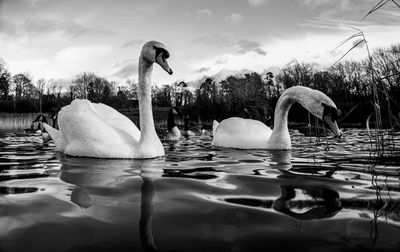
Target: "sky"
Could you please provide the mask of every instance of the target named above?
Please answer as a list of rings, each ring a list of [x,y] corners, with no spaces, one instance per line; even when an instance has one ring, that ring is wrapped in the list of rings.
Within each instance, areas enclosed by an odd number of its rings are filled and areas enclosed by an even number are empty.
[[[323,67],[331,65],[339,59],[352,45],[351,41],[335,50],[341,42],[356,32],[350,26],[361,29],[364,33],[371,49],[385,47],[400,42],[400,8],[390,2],[384,7],[361,21],[362,17],[379,1],[374,0],[118,0],[0,0],[0,57],[6,61],[9,71],[13,74],[28,72],[36,80],[41,79],[70,80],[83,71],[92,72],[99,76],[122,83],[127,79],[137,79],[137,66],[139,54],[142,46],[147,40],[158,40],[166,46],[170,53],[169,63],[174,73],[171,77],[159,67],[154,67],[153,80],[157,85],[172,83],[176,81],[192,81],[205,76],[215,76],[244,71],[253,71],[260,72],[271,71],[277,74],[279,69],[295,59],[299,62],[314,63]],[[358,48],[347,55],[346,59],[361,59],[366,57],[366,48]]]

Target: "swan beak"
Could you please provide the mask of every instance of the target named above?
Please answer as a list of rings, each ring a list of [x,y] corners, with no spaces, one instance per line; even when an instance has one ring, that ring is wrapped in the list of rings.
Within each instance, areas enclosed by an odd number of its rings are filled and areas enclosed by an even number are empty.
[[[173,72],[169,66],[167,60],[163,55],[164,54],[159,54],[156,59],[156,61],[165,71],[171,75],[173,74]]]
[[[332,120],[332,118],[330,114],[323,116],[324,121],[326,122],[330,129],[335,135],[337,138],[341,138],[342,137],[342,133],[340,129],[338,127],[337,122],[336,120]]]

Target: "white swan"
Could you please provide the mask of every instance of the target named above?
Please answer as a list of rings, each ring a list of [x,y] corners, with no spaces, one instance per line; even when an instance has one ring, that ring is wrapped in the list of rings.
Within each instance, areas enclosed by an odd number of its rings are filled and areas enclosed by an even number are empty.
[[[325,121],[336,136],[341,138],[342,134],[338,127],[336,120],[338,115],[338,111],[336,105],[330,98],[320,91],[301,86],[296,86],[288,89],[282,94],[277,103],[274,116],[274,130],[259,121],[234,117],[226,119],[218,124],[215,120],[213,126],[213,138],[212,145],[223,147],[230,147],[242,149],[269,149],[274,150],[291,149],[291,141],[287,123],[289,109],[293,103],[298,102],[315,116]]]
[[[35,132],[36,133],[41,134],[43,142],[46,143],[50,141],[51,139],[50,135],[49,134],[44,127],[44,124],[47,124],[47,120],[45,116],[42,114],[36,117],[36,118],[31,124],[31,130]]]
[[[139,105],[140,125],[141,131],[126,117],[107,105],[92,103],[87,100],[74,100],[70,105],[63,107],[59,113],[58,117],[59,131],[48,125],[44,125],[46,129],[50,134],[59,151],[72,156],[78,156],[102,158],[154,158],[165,154],[163,146],[155,131],[151,101],[151,76],[153,67],[153,63],[157,63],[166,71],[170,74],[173,74],[166,60],[169,56],[168,51],[162,43],[154,41],[149,41],[143,47],[139,59],[139,78],[138,87]]]
[[[185,115],[184,120],[184,129],[182,133],[182,135],[185,137],[189,137],[197,135],[192,131],[190,130],[189,125],[189,121],[190,119],[188,115]]]
[[[181,137],[181,133],[175,122],[175,116],[179,114],[178,113],[174,108],[170,108],[170,109],[168,114],[167,125],[168,132],[164,138],[164,140],[169,141],[179,141],[179,140]]]

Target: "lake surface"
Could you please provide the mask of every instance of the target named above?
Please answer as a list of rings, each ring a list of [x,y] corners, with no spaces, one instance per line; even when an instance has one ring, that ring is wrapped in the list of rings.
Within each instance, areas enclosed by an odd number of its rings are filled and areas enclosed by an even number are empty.
[[[350,251],[400,251],[400,155],[395,153],[391,157],[378,161],[370,152],[371,145],[366,130],[346,129],[342,139],[322,138],[318,144],[315,138],[293,135],[293,151],[240,150],[215,148],[210,145],[211,137],[206,135],[198,136],[175,143],[165,143],[166,157],[150,160],[105,160],[71,157],[55,152],[54,145],[44,145],[39,135],[23,133],[0,133],[0,251],[50,251]],[[394,135],[395,146],[400,147],[400,133]]]

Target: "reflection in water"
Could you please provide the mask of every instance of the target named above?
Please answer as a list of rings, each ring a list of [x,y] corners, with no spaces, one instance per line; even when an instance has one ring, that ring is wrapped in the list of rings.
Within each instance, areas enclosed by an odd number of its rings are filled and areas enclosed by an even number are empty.
[[[143,248],[147,251],[157,251],[157,248],[155,244],[152,229],[152,221],[154,208],[155,186],[152,178],[143,177],[143,182],[141,190],[141,205],[140,224],[139,222],[140,230],[140,237]]]
[[[277,177],[280,182],[281,195],[273,201],[268,202],[254,199],[235,199],[231,198],[225,199],[227,202],[267,208],[271,207],[276,211],[297,219],[300,220],[307,220],[329,218],[337,214],[342,208],[342,204],[340,200],[339,193],[331,188],[328,183],[320,183],[321,178],[319,176],[313,183],[313,177],[308,175],[296,174],[288,170],[292,168],[291,160],[291,151],[268,151],[270,155],[270,167],[279,171],[280,173]],[[299,200],[292,202],[300,192],[314,199],[315,200]],[[297,211],[291,210],[295,207]]]
[[[72,191],[71,196],[71,201],[83,208],[88,208],[92,205],[92,201],[90,196],[88,192],[85,188],[77,187]]]
[[[104,160],[69,157],[55,153],[52,145],[43,146],[40,136],[13,133],[0,138],[0,245],[0,251],[61,251],[193,251],[245,251],[286,250],[294,248],[308,250],[353,250],[363,249],[397,251],[400,246],[400,214],[399,157],[393,157],[384,165],[375,165],[372,171],[368,147],[369,141],[366,132],[346,132],[346,139],[337,140],[330,147],[330,152],[325,151],[325,144],[313,144],[307,139],[293,137],[293,151],[276,151],[221,149],[210,146],[211,137],[198,136],[172,144],[165,143],[166,157],[153,160]]]
[[[61,174],[60,178],[64,181],[77,186],[72,190],[71,197],[71,201],[83,208],[90,208],[92,205],[92,196],[89,194],[96,191],[95,188],[102,188],[106,185],[116,189],[122,184],[127,181],[123,178],[132,171],[137,171],[142,179],[141,192],[141,199],[139,227],[139,232],[141,244],[145,251],[157,251],[153,236],[152,227],[152,221],[154,209],[154,199],[156,194],[154,181],[161,176],[162,170],[159,166],[160,160],[108,160],[73,158],[60,155],[60,160],[62,161]],[[106,215],[113,215],[116,213],[110,212]],[[135,170],[128,170],[133,167]],[[118,194],[112,193],[116,196]]]

